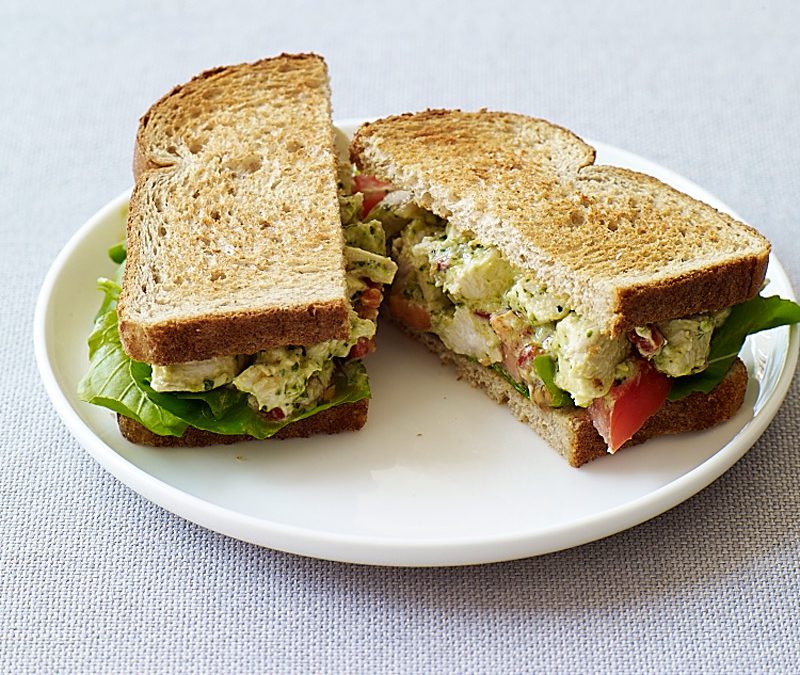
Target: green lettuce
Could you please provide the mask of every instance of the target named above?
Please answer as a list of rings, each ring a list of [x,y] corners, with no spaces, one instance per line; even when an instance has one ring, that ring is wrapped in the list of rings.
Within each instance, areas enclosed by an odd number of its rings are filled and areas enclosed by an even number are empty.
[[[112,261],[118,264],[120,264],[125,261],[127,254],[126,242],[123,241],[113,246],[108,250],[108,254]]]
[[[290,423],[309,417],[334,406],[371,397],[366,370],[359,360],[336,365],[332,381],[335,392],[331,399],[312,408],[280,420],[268,420],[250,407],[247,394],[230,387],[222,387],[206,392],[157,392],[150,387],[151,366],[131,359],[123,350],[118,330],[116,305],[120,291],[121,267],[114,279],[99,278],[98,287],[105,295],[88,341],[90,368],[78,385],[78,395],[81,400],[108,408],[134,420],[158,435],[181,436],[189,426],[225,435],[245,434],[260,439],[268,438]],[[115,247],[112,251],[124,261],[124,252]]]
[[[694,392],[709,393],[722,381],[739,353],[748,335],[779,326],[792,324],[800,322],[800,306],[792,301],[775,296],[763,297],[759,295],[743,303],[733,307],[729,316],[722,326],[714,330],[711,342],[707,368],[699,373],[674,379],[668,399],[676,402]]]
[[[181,436],[189,424],[152,401],[142,387],[138,385],[131,371],[138,365],[150,369],[144,364],[137,364],[126,355],[122,348],[117,327],[117,311],[113,307],[97,318],[94,329],[89,338],[89,350],[90,368],[78,385],[78,395],[81,400],[105,407],[135,420],[158,435],[168,435]]]

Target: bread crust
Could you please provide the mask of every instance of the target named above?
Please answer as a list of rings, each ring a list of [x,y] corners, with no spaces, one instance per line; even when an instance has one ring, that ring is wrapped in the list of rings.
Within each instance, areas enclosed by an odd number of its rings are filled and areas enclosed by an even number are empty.
[[[616,308],[613,322],[609,324],[609,333],[615,337],[638,326],[715,311],[731,307],[755,296],[759,291],[765,279],[769,258],[769,248],[756,255],[722,262],[711,268],[693,271],[665,279],[657,284],[647,283],[623,287],[615,294]]]
[[[147,128],[153,111],[162,104],[189,87],[195,86],[224,71],[245,68],[256,68],[261,65],[278,61],[299,62],[317,61],[327,72],[327,67],[324,60],[320,55],[313,53],[303,53],[293,54],[283,53],[277,56],[232,66],[221,66],[205,70],[193,77],[186,83],[176,85],[169,91],[158,99],[139,120],[134,146],[132,169],[134,180],[138,180],[139,176],[146,170],[154,169],[167,165],[158,163],[147,153],[145,140],[147,133]]]
[[[277,307],[258,312],[241,312],[231,315],[221,314],[200,316],[187,320],[149,324],[119,319],[120,338],[126,353],[134,360],[150,364],[167,365],[225,355],[250,355],[262,350],[291,345],[309,346],[330,339],[346,340],[349,336],[348,307],[342,303],[316,303],[302,307]]]
[[[303,438],[319,434],[334,434],[346,431],[357,431],[366,424],[370,399],[363,399],[356,402],[343,404],[327,409],[309,417],[286,426],[268,440],[275,439]],[[240,442],[257,440],[248,435],[224,435],[189,427],[182,436],[162,436],[155,434],[134,420],[118,414],[117,420],[120,431],[127,440],[136,444],[157,447],[197,447],[213,445],[226,445]]]
[[[368,169],[364,162],[365,140],[376,126],[381,127],[403,121],[415,120],[432,126],[426,134],[430,137],[440,136],[447,142],[451,140],[454,134],[460,133],[460,125],[458,121],[452,121],[453,113],[463,113],[458,109],[427,109],[421,112],[395,115],[362,124],[356,132],[351,143],[351,162],[361,169]],[[583,157],[578,163],[579,167],[593,164],[596,158],[596,150],[571,130],[543,119],[525,116],[517,113],[498,112],[482,109],[476,114],[486,114],[498,118],[506,118],[509,122],[522,120],[529,122],[545,124],[550,128],[561,132],[573,140]]]
[[[754,229],[652,177],[622,168],[595,164],[595,151],[574,134],[540,119],[491,111],[430,110],[389,117],[360,127],[351,144],[351,159],[361,170],[411,192],[416,202],[484,243],[497,246],[511,264],[529,271],[553,293],[568,296],[571,308],[614,337],[630,328],[732,306],[753,297],[764,282],[770,249],[769,242]]]
[[[394,317],[390,317],[405,333],[419,341],[438,356],[443,363],[453,365],[459,376],[500,404],[506,404],[517,419],[527,424],[564,457],[570,465],[577,468],[608,453],[607,445],[595,428],[586,410],[578,408],[553,408],[541,406],[519,393],[499,374],[447,349],[435,335],[412,330]],[[666,403],[621,449],[637,445],[657,436],[696,431],[715,426],[731,418],[743,404],[748,378],[744,364],[737,358],[722,382],[708,395],[696,392],[679,401]]]
[[[247,354],[284,345],[309,345],[332,339],[346,339],[349,333],[349,309],[341,253],[342,239],[336,195],[336,167],[325,61],[316,54],[284,54],[255,62],[207,70],[164,94],[140,119],[133,154],[133,171],[137,182],[130,201],[127,236],[129,257],[118,307],[120,339],[127,354],[137,361],[165,365],[234,354]],[[316,154],[309,162],[323,187],[313,193],[326,196],[313,206],[283,188],[273,209],[253,200],[254,189],[273,180],[265,168],[258,182],[244,183],[242,176],[255,175],[259,168],[247,169],[248,156],[222,173],[242,187],[246,210],[235,211],[238,197],[229,197],[221,206],[198,184],[168,178],[183,168],[201,164],[191,146],[198,133],[213,134],[214,122],[221,133],[235,128],[215,118],[216,110],[237,110],[237,92],[246,97],[241,106],[258,112],[266,128],[283,130],[294,111],[294,102],[263,111],[260,97],[272,95],[255,92],[255,83],[263,83],[285,98],[308,92],[309,102],[296,104],[314,111],[301,128],[281,137],[280,147],[267,134],[253,154],[254,167],[261,167],[268,150],[278,147],[288,163],[298,156],[285,149],[299,140],[309,143]],[[190,208],[191,229],[181,218],[161,212],[160,202],[199,204],[196,219]],[[205,156],[216,164],[238,160],[238,155],[220,140]],[[153,260],[178,260],[191,250],[192,256],[178,272],[179,284]],[[228,245],[244,258],[238,267],[232,267],[220,250]],[[209,105],[210,124],[197,128],[197,106]],[[173,240],[154,234],[161,219]],[[209,195],[208,202],[192,202],[192,190]],[[266,279],[248,296],[249,279]],[[180,193],[158,192],[161,184]],[[182,118],[196,127],[180,128]],[[163,259],[154,247],[169,251]],[[225,103],[207,103],[217,97]],[[283,185],[290,184],[284,171]]]
[[[613,311],[614,316],[609,332],[615,336],[638,326],[724,309],[756,296],[763,284],[769,260],[770,245],[755,228],[738,221],[706,204],[702,204],[703,210],[731,228],[763,241],[762,249],[741,254],[731,250],[724,260],[717,261],[702,268],[684,272],[668,270],[656,277],[637,283],[622,285],[615,292]],[[654,194],[665,195],[677,201],[691,199],[674,188],[651,176],[620,167],[602,166],[592,166],[583,168],[579,174],[579,182],[591,183],[596,174],[606,181],[611,177],[637,186]],[[621,208],[623,217],[635,219],[636,214]]]

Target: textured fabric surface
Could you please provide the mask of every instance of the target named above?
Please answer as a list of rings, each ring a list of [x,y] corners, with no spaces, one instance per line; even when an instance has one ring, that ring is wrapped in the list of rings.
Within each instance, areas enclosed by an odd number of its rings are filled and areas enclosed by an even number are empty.
[[[7,382],[0,390],[0,514],[0,672],[676,672],[796,672],[800,658],[800,458],[800,390],[796,381],[774,423],[741,462],[699,495],[647,524],[591,545],[529,560],[460,569],[369,568],[307,559],[255,547],[197,527],[147,502],[101,469],[61,424],[40,384],[31,349],[32,309],[44,274],[63,244],[90,215],[129,185],[132,142],[137,118],[164,90],[205,68],[288,51],[319,51],[329,60],[336,117],[368,116],[437,106],[490,107],[531,113],[662,163],[717,194],[770,238],[795,287],[800,281],[797,200],[800,136],[800,12],[795,2],[775,2],[423,3],[117,2],[58,3],[5,0],[0,6],[0,241],[0,359]]]

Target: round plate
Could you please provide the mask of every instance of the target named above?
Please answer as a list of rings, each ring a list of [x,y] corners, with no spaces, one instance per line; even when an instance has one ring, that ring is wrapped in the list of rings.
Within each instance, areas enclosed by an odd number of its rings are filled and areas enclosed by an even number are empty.
[[[52,265],[41,290],[35,316],[35,351],[43,382],[61,418],[83,446],[114,476],[163,508],[210,529],[260,545],[314,557],[359,563],[412,566],[484,563],[531,556],[579,545],[634,526],[680,503],[716,479],[750,448],[776,413],[788,389],[797,362],[798,330],[781,328],[751,336],[741,354],[751,375],[744,406],[732,420],[709,431],[661,438],[574,469],[506,409],[459,380],[431,354],[384,323],[380,330],[378,352],[367,360],[373,392],[368,424],[361,432],[286,441],[252,442],[223,447],[162,450],[132,445],[120,436],[112,412],[78,401],[75,387],[88,366],[86,340],[102,296],[94,290],[96,277],[114,271],[105,251],[123,237],[128,192],[104,207],[76,233]],[[599,162],[624,166],[651,174],[730,213],[724,204],[691,182],[655,164],[602,143],[595,143]],[[794,298],[788,279],[774,255],[770,263],[768,293]],[[339,126],[351,134],[358,121],[345,121]]]

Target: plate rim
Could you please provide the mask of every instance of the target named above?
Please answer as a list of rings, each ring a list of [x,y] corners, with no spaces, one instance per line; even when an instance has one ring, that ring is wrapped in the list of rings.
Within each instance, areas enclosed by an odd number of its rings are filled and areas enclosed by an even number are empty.
[[[783,355],[784,363],[771,395],[738,432],[709,458],[667,483],[635,499],[569,522],[477,539],[464,536],[441,540],[342,534],[288,524],[251,515],[206,501],[166,482],[130,462],[100,438],[73,408],[59,384],[49,354],[47,336],[47,313],[56,282],[78,246],[130,198],[129,188],[104,205],[73,234],[51,264],[38,294],[34,315],[33,338],[36,363],[46,391],[62,421],[90,455],[113,476],[145,498],[172,513],[208,529],[261,546],[310,557],[349,563],[395,566],[449,566],[491,563],[541,555],[582,545],[607,537],[645,522],[685,501],[712,483],[737,462],[760,438],[780,408],[789,390],[797,364],[800,333],[797,326],[789,327]],[[659,180],[681,183],[683,191],[695,190],[707,201],[738,218],[721,200],[690,180],[655,162],[615,146],[597,141],[586,141],[602,152],[612,152],[631,161],[657,168]],[[769,266],[771,278],[779,278],[787,290],[782,295],[794,300],[795,294],[785,270],[775,254],[771,252]],[[366,120],[345,119],[334,122],[341,127],[354,126]]]

